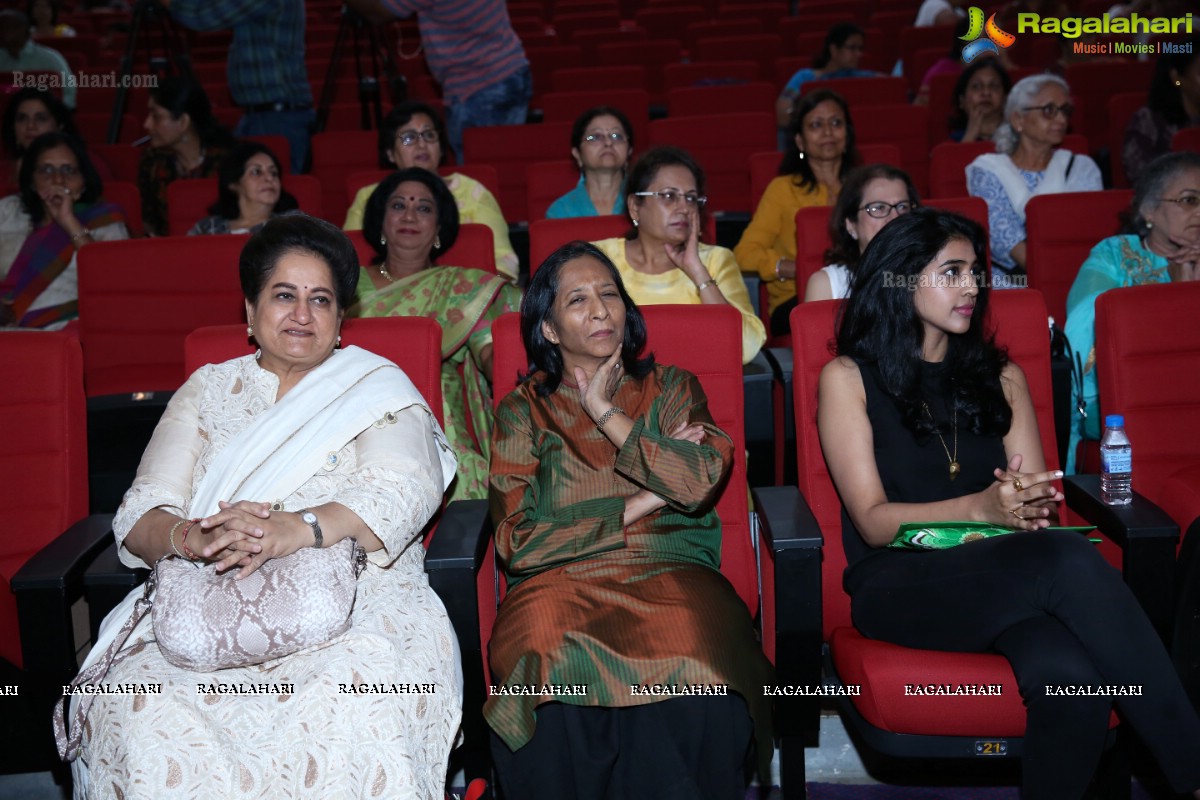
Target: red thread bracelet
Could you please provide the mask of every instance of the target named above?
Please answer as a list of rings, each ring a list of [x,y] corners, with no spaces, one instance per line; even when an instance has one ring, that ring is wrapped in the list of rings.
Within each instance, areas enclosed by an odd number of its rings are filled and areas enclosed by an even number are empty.
[[[201,520],[197,519],[189,520],[183,530],[181,541],[181,546],[186,557],[191,561],[199,560],[199,557],[186,545],[186,538],[191,528]]]

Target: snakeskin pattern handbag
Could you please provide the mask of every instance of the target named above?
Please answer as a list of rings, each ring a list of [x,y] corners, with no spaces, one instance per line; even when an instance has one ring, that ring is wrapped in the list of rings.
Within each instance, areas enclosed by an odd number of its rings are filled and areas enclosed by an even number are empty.
[[[70,687],[99,683],[119,659],[118,653],[136,626],[151,609],[155,639],[165,659],[176,667],[202,672],[259,664],[332,639],[350,628],[358,578],[366,564],[366,552],[350,537],[324,549],[304,548],[288,556],[269,560],[243,580],[235,580],[230,573],[218,574],[214,564],[200,565],[171,555],[158,560],[132,613],[102,658],[77,676]],[[72,762],[78,755],[84,725],[94,694],[82,693],[73,718],[69,736],[64,723],[65,696],[57,703],[54,714],[55,737],[61,759]]]

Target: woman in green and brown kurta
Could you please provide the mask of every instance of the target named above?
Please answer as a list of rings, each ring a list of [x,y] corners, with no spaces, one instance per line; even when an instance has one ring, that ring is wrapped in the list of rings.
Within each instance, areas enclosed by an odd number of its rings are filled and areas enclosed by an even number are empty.
[[[732,461],[732,441],[712,422],[699,381],[685,371],[636,357],[646,341],[645,324],[610,261],[592,245],[577,242],[560,249],[535,273],[522,308],[522,332],[533,375],[498,406],[493,439],[490,502],[498,553],[511,587],[495,623],[488,654],[496,690],[483,709],[494,734],[492,751],[505,795],[527,799],[577,797],[735,798],[742,795],[753,741],[770,757],[769,712],[761,694],[772,672],[754,639],[748,610],[719,571],[721,526],[713,506]],[[542,687],[585,687],[582,694],[543,694]]]
[[[433,265],[433,259],[453,246],[459,227],[457,203],[438,175],[415,167],[394,173],[379,184],[364,212],[364,234],[380,256],[376,264],[361,269],[356,302],[348,314],[361,317],[428,316],[442,325],[442,384],[445,431],[458,459],[457,479],[447,495],[447,500],[486,498],[492,414],[490,408],[491,354],[491,322],[502,314],[520,308],[520,291],[498,275],[473,268]]]

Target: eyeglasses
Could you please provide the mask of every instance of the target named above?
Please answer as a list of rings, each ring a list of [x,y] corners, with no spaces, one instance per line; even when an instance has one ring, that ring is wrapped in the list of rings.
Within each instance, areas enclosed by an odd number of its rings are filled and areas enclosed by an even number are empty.
[[[51,179],[57,174],[65,179],[69,179],[78,175],[81,172],[77,166],[70,164],[64,164],[57,166],[50,164],[42,164],[35,168],[36,174],[47,179]]]
[[[624,133],[616,131],[589,133],[583,137],[583,141],[587,143],[591,143],[607,141],[614,145],[618,145],[627,142],[627,137]]]
[[[420,131],[406,131],[399,133],[396,137],[396,141],[401,145],[407,147],[412,146],[420,140],[431,144],[439,142],[439,133],[433,128]]]
[[[880,201],[866,204],[858,209],[866,212],[871,218],[882,219],[889,217],[894,209],[897,215],[904,215],[920,206],[916,202],[903,201],[894,204]]]
[[[664,206],[674,206],[677,200],[681,200],[688,206],[694,206],[701,209],[707,202],[708,198],[694,193],[683,193],[673,190],[662,190],[658,191],[651,191],[635,192],[633,196],[644,197],[657,197]]]
[[[1072,103],[1067,103],[1060,106],[1052,103],[1048,103],[1042,106],[1023,107],[1022,112],[1040,111],[1045,118],[1052,120],[1060,113],[1068,120],[1072,117],[1075,107]]]
[[[1185,194],[1175,198],[1162,197],[1158,199],[1162,202],[1168,202],[1173,203],[1186,210],[1194,210],[1200,206],[1200,194]]]

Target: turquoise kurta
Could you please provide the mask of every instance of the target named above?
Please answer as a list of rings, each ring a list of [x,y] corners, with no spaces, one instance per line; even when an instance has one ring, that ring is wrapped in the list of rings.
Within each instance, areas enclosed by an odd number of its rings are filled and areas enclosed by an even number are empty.
[[[1100,294],[1115,288],[1170,281],[1166,259],[1149,251],[1136,235],[1123,235],[1105,238],[1093,249],[1082,266],[1070,290],[1067,301],[1067,313],[1064,331],[1078,364],[1082,366],[1082,397],[1086,418],[1078,411],[1079,395],[1074,396],[1066,469],[1068,474],[1076,472],[1076,450],[1081,439],[1099,440],[1101,427],[1095,352],[1095,301]]]

